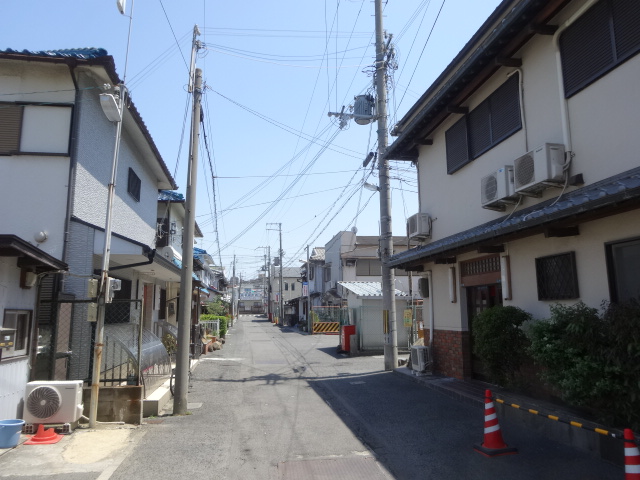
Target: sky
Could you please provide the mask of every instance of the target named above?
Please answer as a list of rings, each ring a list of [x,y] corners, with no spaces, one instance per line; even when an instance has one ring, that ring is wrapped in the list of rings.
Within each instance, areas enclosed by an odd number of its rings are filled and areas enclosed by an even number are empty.
[[[254,0],[215,1],[207,0],[127,0],[125,15],[120,14],[114,0],[26,0],[3,3],[4,24],[0,34],[0,49],[41,50],[94,47],[103,48],[114,57],[116,68],[183,195],[187,174],[191,100],[187,85],[194,25],[200,30],[196,66],[203,71],[202,122],[200,139],[196,205],[196,220],[204,235],[195,246],[204,249],[230,273],[235,258],[237,276],[256,278],[270,246],[271,257],[277,256],[281,231],[285,266],[297,267],[306,257],[306,245],[323,247],[336,233],[356,227],[358,235],[378,236],[380,211],[378,192],[363,188],[363,182],[378,185],[377,168],[361,167],[369,151],[377,151],[377,129],[375,124],[360,126],[351,121],[341,130],[335,117],[327,115],[353,104],[354,96],[373,91],[372,66],[375,58],[374,3],[369,0],[284,0],[269,2]],[[384,5],[384,29],[391,34],[397,68],[391,71],[388,97],[389,129],[404,116],[499,4],[501,0],[388,0]],[[393,234],[405,235],[406,218],[418,211],[416,169],[410,162],[391,162],[391,174]]]

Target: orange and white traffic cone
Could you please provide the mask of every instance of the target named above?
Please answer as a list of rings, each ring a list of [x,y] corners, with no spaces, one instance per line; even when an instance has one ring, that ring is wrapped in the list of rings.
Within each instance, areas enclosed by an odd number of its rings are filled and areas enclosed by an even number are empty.
[[[624,432],[625,468],[625,480],[640,480],[640,453],[632,429],[625,429]]]
[[[24,443],[24,445],[32,445],[53,444],[59,442],[63,435],[56,433],[54,428],[45,429],[45,425],[41,424],[38,427],[37,433]]]
[[[509,447],[503,440],[492,397],[490,390],[485,390],[485,410],[484,433],[484,442],[480,445],[474,445],[474,449],[485,456],[492,457],[502,455],[517,453],[517,448]]]

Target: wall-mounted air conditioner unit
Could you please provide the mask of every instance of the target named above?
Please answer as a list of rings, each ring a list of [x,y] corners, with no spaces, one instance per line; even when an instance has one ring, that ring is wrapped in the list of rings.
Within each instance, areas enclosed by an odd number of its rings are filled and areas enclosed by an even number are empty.
[[[424,213],[417,213],[408,218],[407,225],[408,235],[410,239],[420,239],[422,240],[431,238],[432,220],[428,214]]]
[[[514,162],[514,186],[517,193],[537,195],[545,189],[551,186],[559,186],[564,182],[565,176],[564,170],[565,158],[565,153],[564,146],[560,144],[554,144],[546,143],[518,158]]]
[[[80,379],[76,381],[39,381],[29,382],[26,387],[23,418],[27,424],[61,424],[78,422],[83,412],[82,391],[83,383]]]
[[[506,204],[512,204],[517,203],[518,196],[515,192],[514,185],[514,175],[512,166],[505,166],[486,176],[481,179],[481,203],[483,208],[499,210],[504,210]]]
[[[411,362],[413,371],[421,373],[431,369],[432,363],[431,350],[429,346],[411,346]]]

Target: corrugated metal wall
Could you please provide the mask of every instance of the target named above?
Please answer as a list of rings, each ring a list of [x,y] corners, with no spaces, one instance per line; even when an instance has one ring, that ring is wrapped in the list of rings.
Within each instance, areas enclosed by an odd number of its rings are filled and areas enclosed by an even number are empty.
[[[28,380],[28,374],[29,370],[27,357],[19,359],[3,361],[0,365],[0,419],[12,419],[21,418],[22,414],[22,402],[25,391],[25,386]]]

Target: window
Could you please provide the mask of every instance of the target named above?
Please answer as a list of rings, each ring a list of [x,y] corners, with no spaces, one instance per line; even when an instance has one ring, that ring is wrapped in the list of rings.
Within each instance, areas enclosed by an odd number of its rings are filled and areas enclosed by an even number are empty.
[[[576,264],[574,251],[569,253],[537,258],[535,259],[537,281],[538,297],[539,300],[553,300],[574,299],[579,298]]]
[[[331,280],[331,264],[324,266],[323,277],[323,281],[325,281],[326,282]]]
[[[7,358],[28,355],[29,344],[31,317],[31,311],[27,310],[5,310],[4,314],[3,325],[4,328],[8,328],[15,329],[15,338],[14,347],[3,349],[2,358]]]
[[[565,96],[569,98],[630,58],[640,51],[640,3],[636,0],[601,0],[586,12],[561,34],[560,43]]]
[[[445,138],[447,154],[447,170],[450,175],[521,129],[521,120],[519,90],[519,75],[513,75],[485,100],[467,115],[464,116],[445,132]]]
[[[289,290],[289,284],[286,282],[284,282],[284,290],[287,291]]]
[[[640,300],[640,277],[637,272],[640,270],[640,239],[634,239],[634,240],[609,244],[606,246],[609,282],[610,286],[610,296],[612,301],[621,303],[634,299]]]
[[[315,279],[314,278],[315,266],[313,265],[309,265],[308,279],[311,280]]]
[[[358,259],[356,266],[356,276],[381,276],[381,261],[376,259]]]
[[[72,108],[67,105],[30,105],[0,102],[0,155],[29,154],[68,155],[69,149]]]
[[[291,291],[295,291],[295,282],[292,282],[291,285]]]
[[[136,201],[140,202],[141,181],[140,179],[131,168],[129,168],[128,179],[128,192]]]

